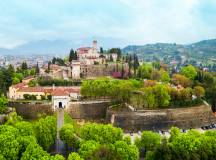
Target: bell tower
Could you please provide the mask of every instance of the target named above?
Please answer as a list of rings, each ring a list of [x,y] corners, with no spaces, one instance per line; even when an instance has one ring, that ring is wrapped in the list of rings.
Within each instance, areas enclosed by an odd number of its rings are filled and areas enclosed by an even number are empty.
[[[93,49],[96,50],[97,50],[97,41],[95,39],[93,42]]]

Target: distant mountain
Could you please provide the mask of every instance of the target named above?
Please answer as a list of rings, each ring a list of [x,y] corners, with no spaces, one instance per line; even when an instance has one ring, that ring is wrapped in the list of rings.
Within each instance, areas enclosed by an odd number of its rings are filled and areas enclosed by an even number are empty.
[[[122,46],[126,43],[123,40],[119,39],[112,38],[108,37],[95,37],[91,38],[80,39],[66,40],[41,40],[28,42],[11,49],[0,48],[0,55],[66,55],[70,52],[69,51],[71,48],[76,49],[80,47],[88,46],[92,46],[92,42],[93,40],[97,40],[98,42],[98,50],[100,46],[101,46],[105,48],[118,47],[124,47]]]
[[[28,42],[11,49],[0,48],[0,55],[68,55],[70,48],[76,49],[80,47],[88,46],[92,46],[92,41],[97,39],[98,43],[98,49],[101,45],[104,49],[115,47],[123,47],[127,42],[123,40],[109,37],[91,37],[93,38],[88,38],[68,40],[41,40]],[[203,58],[203,56],[210,57],[216,57],[216,38],[211,40],[206,40],[191,44],[186,45],[171,43],[160,43],[141,45],[130,45],[122,49],[123,53],[128,53],[130,54],[135,53],[141,56],[152,55],[158,56],[175,55],[181,54],[186,55],[197,56]]]
[[[155,55],[159,56],[172,55],[181,54],[193,56],[202,57],[204,56],[209,57],[216,57],[216,39],[213,39],[209,40],[205,40],[195,43],[187,45],[184,45],[172,43],[161,43],[141,45],[137,46],[138,45],[130,45],[122,49],[123,52],[126,53],[132,54],[133,53],[143,56],[148,55]]]

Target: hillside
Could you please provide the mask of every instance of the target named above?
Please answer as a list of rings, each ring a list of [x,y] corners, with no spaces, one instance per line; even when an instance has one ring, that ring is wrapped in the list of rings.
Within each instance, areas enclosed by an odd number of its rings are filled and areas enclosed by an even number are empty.
[[[141,56],[144,56],[149,55],[147,56],[153,55],[162,56],[173,55],[178,55],[178,54],[190,56],[200,58],[204,56],[210,58],[216,58],[216,39],[211,39],[213,40],[205,40],[195,43],[187,45],[175,44],[174,42],[173,44],[169,43],[164,43],[148,44],[141,46],[134,45],[130,45],[122,49],[123,53],[127,53],[131,54],[133,53],[137,54]]]

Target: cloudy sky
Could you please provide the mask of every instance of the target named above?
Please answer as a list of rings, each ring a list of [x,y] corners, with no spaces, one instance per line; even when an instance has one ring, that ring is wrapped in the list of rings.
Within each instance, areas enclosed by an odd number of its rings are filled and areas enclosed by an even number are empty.
[[[216,38],[216,0],[1,0],[0,5],[0,47],[6,47],[10,48],[23,43],[44,39],[51,40],[69,40],[96,37],[116,38],[124,41],[125,45],[130,44],[142,44],[160,42],[190,43],[204,39]]]

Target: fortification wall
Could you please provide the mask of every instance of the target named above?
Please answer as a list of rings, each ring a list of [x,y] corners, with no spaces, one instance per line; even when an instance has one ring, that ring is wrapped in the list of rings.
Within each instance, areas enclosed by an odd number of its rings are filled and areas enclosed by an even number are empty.
[[[106,113],[107,109],[110,104],[110,102],[108,101],[90,101],[86,102],[70,102],[68,107],[64,110],[70,114],[72,118],[77,119],[105,119],[106,117]],[[50,103],[40,103],[42,104],[34,103],[29,103],[13,102],[9,102],[9,107],[12,107],[16,109],[16,112],[24,118],[27,119],[35,119],[37,118],[41,115],[53,115],[54,111],[52,108],[52,104]]]
[[[145,110],[133,112],[131,111],[117,112],[109,110],[107,112],[107,121],[111,121],[110,120],[113,113],[115,116],[114,121],[114,125],[118,127],[120,127],[127,131],[151,130],[166,130],[171,128],[169,127],[175,126],[183,129],[194,128],[199,128],[199,127],[213,123],[216,123],[216,119],[213,115],[210,107],[209,107],[205,105],[204,105],[194,107],[186,108],[166,109],[152,110]]]
[[[41,116],[42,115],[52,115],[54,113],[52,107],[51,103],[45,103],[41,104],[37,103],[27,103],[23,102],[25,103],[17,102],[9,102],[9,107],[15,108],[18,115],[20,115],[24,118],[27,119],[35,119]]]
[[[71,102],[67,108],[66,111],[70,114],[72,118],[77,119],[105,119],[106,117],[106,113],[107,109],[110,104],[110,102],[108,101],[90,101],[86,102]]]

